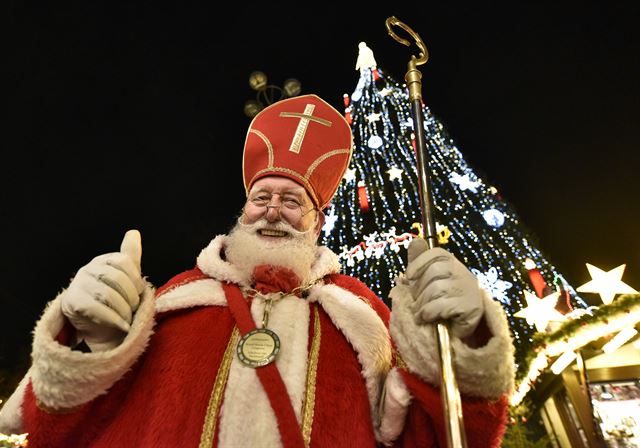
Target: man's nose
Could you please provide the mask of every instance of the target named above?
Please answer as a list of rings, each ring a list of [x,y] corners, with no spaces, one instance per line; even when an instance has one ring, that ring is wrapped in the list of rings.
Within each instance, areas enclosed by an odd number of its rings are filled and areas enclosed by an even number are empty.
[[[281,204],[270,204],[266,206],[266,210],[265,219],[269,222],[275,222],[279,220],[280,220],[280,210]]]

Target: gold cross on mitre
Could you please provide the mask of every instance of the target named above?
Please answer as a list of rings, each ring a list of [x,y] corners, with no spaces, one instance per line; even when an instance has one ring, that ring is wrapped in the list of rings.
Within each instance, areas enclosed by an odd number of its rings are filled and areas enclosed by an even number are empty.
[[[328,127],[332,126],[332,122],[312,115],[315,108],[315,104],[306,104],[305,109],[303,113],[293,112],[281,112],[279,117],[289,117],[300,118],[300,122],[299,122],[289,149],[288,150],[297,154],[299,153],[309,122],[312,121],[316,122]]]

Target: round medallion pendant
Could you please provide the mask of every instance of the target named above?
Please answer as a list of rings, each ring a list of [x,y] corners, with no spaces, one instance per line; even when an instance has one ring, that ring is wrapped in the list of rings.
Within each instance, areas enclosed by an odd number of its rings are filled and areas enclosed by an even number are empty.
[[[268,364],[274,361],[280,349],[280,340],[276,333],[268,329],[261,328],[253,330],[242,337],[237,346],[237,353],[240,360],[244,365],[254,368],[260,367]]]

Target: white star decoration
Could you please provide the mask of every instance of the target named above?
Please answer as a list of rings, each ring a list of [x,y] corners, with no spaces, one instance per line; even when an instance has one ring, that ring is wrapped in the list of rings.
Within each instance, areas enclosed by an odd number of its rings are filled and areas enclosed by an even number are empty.
[[[366,120],[369,122],[375,122],[379,120],[382,114],[380,113],[371,113],[370,115],[366,116]]]
[[[555,309],[560,292],[555,292],[541,299],[529,291],[525,290],[524,293],[528,306],[515,313],[513,317],[526,318],[528,325],[535,325],[538,332],[544,332],[549,321],[560,321],[564,319],[563,315]]]
[[[343,179],[347,182],[353,181],[356,178],[355,169],[348,168],[345,173],[343,177]]]
[[[389,175],[389,180],[400,179],[401,174],[405,171],[402,170],[397,168],[397,167],[393,167],[386,171]]]
[[[623,264],[607,272],[587,263],[586,264],[587,268],[592,278],[592,280],[576,289],[579,292],[596,293],[600,294],[601,299],[604,304],[610,304],[613,300],[616,294],[637,294],[637,291],[625,283],[621,281],[622,276],[627,264]]]
[[[462,191],[467,190],[467,189],[473,192],[473,193],[477,193],[477,188],[481,182],[473,181],[469,178],[469,174],[465,174],[464,176],[460,176],[457,172],[453,172],[449,179],[453,183],[458,185]]]
[[[323,233],[324,232],[325,236],[328,236],[334,228],[335,224],[336,221],[338,217],[335,213],[334,211],[334,207],[331,207],[329,214],[325,216],[325,222],[322,228]]]

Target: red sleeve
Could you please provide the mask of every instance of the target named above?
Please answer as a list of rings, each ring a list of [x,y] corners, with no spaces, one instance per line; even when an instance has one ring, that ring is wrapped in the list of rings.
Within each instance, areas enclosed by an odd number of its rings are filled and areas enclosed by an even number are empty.
[[[423,381],[411,373],[401,368],[401,375],[413,397],[408,413],[403,432],[393,446],[402,448],[447,446],[442,402],[437,388]],[[462,397],[462,410],[467,444],[467,448],[499,448],[506,427],[507,413],[507,399],[504,395],[499,400],[493,401],[477,398]]]
[[[416,448],[443,447],[447,446],[442,403],[438,389],[432,385],[425,382],[405,369],[400,369],[402,377],[413,398],[408,411],[403,432],[393,445],[396,448]],[[507,413],[507,399],[503,396],[500,400],[493,401],[477,398],[468,398],[462,397],[462,405],[467,447],[472,448],[499,448],[506,425]],[[362,282],[354,277],[338,274],[334,274],[327,277],[327,283],[332,283],[351,292],[370,305],[377,313],[388,328],[391,312],[385,303],[379,298]]]

